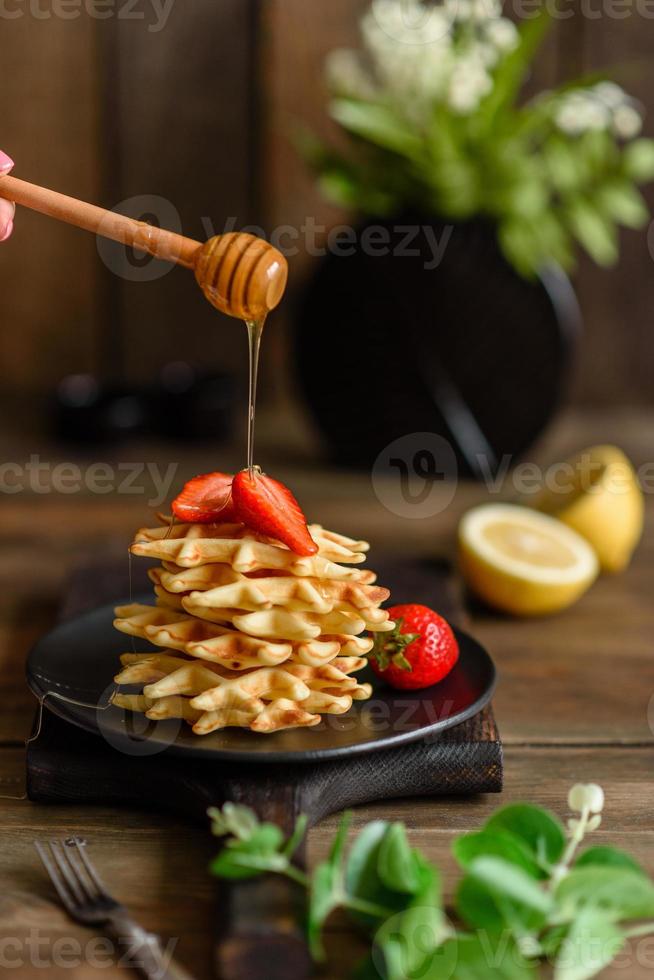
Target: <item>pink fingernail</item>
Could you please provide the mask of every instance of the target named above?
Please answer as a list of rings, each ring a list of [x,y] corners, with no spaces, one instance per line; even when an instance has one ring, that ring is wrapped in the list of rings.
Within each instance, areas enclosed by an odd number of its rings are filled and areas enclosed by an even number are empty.
[[[0,243],[5,242],[11,235],[13,231],[14,225],[13,219],[12,221],[11,219],[6,227],[4,235],[0,239]]]
[[[14,166],[14,161],[4,152],[0,151],[0,173],[5,173],[11,170]]]

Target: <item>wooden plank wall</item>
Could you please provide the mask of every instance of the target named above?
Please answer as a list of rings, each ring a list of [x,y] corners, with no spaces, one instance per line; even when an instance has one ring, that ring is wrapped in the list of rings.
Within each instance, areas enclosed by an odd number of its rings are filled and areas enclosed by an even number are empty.
[[[290,134],[296,121],[326,135],[330,130],[325,114],[321,63],[332,46],[354,44],[364,0],[177,0],[163,31],[149,32],[147,21],[72,19],[0,18],[0,145],[15,157],[21,175],[108,205],[142,194],[159,194],[177,208],[185,233],[203,238],[207,224],[219,231],[230,215],[239,225],[254,221],[273,228],[283,223],[300,227],[308,216],[329,226],[341,216],[323,201],[293,148]],[[124,282],[106,273],[91,237],[32,215],[21,214],[13,243],[0,251],[2,389],[38,394],[49,390],[65,372],[117,367],[133,380],[149,381],[164,362],[180,356],[243,373],[245,340],[237,326],[208,309],[189,275],[175,270],[156,283]],[[579,403],[651,403],[654,348],[650,341],[650,312],[654,298],[653,267],[645,233],[625,233],[621,267],[607,274],[584,261],[576,281],[587,325],[574,396]],[[620,65],[618,78],[652,110],[654,22],[628,7],[627,16],[590,19],[577,10],[573,19],[561,21],[531,83],[548,85],[574,71]],[[292,295],[285,314],[278,315],[264,367],[265,388],[282,392],[287,382]],[[290,260],[295,293],[311,267],[303,253]]]
[[[97,197],[100,149],[97,128],[97,66],[93,26],[88,18],[39,20],[28,15],[12,20],[0,19],[0,146],[16,160],[16,174],[91,200]],[[44,390],[65,370],[73,371],[89,370],[94,361],[97,267],[93,237],[30,214],[22,214],[16,224],[15,240],[0,253],[0,368],[3,388]]]

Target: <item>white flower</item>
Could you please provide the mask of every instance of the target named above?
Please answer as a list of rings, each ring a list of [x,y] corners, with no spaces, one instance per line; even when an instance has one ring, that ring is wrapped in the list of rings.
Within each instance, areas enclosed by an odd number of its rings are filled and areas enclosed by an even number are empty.
[[[599,99],[611,108],[615,108],[623,104],[627,101],[627,96],[623,89],[618,85],[612,82],[601,82],[594,86],[593,91]]]
[[[558,128],[563,132],[569,135],[577,135],[581,130],[579,125],[577,112],[573,106],[567,105],[562,105],[557,111],[555,115],[555,122]]]
[[[611,121],[611,115],[606,106],[599,102],[589,99],[582,111],[582,119],[585,129],[590,130],[600,130],[608,128]]]
[[[601,787],[596,784],[576,784],[571,789],[568,796],[568,805],[571,810],[577,812],[581,812],[587,808],[591,813],[598,814],[603,810],[604,804],[604,793]]]
[[[614,134],[621,139],[628,140],[633,138],[638,135],[642,127],[642,119],[640,114],[632,105],[624,104],[614,109],[613,113],[612,126]]]
[[[488,41],[496,48],[500,51],[505,52],[512,50],[516,47],[519,39],[519,33],[514,23],[506,18],[502,18],[489,22],[485,28],[485,35]]]
[[[366,56],[371,66],[371,80],[411,122],[420,125],[425,124],[434,102],[445,97],[452,65],[452,52],[451,23],[442,8],[434,9],[412,0],[377,0],[361,22]],[[356,83],[361,85],[362,79],[357,78]],[[350,74],[351,81],[355,82],[355,76]]]
[[[570,93],[561,99],[555,114],[555,122],[559,129],[570,135],[577,135],[586,131],[606,129],[610,126],[612,119],[611,113],[607,106],[596,98],[592,92],[579,91]]]
[[[473,7],[472,0],[446,0],[445,5],[445,10],[452,21],[464,22],[470,20],[473,14]]]
[[[472,0],[471,13],[471,19],[478,22],[492,19],[499,15],[501,8],[498,9],[498,4],[493,0]]]
[[[448,104],[453,111],[462,114],[466,114],[476,109],[480,101],[492,88],[492,80],[478,59],[473,57],[469,57],[460,60],[456,65],[452,73],[448,93]]]
[[[430,44],[449,33],[450,19],[442,8],[426,5],[417,0],[373,0],[370,10],[363,20],[364,35],[376,47],[384,44],[384,40],[407,45],[423,45]]]

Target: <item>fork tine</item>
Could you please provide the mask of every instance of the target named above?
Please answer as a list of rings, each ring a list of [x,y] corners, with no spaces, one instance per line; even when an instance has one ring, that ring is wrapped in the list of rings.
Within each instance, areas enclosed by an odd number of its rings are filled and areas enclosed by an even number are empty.
[[[66,857],[64,857],[65,851],[65,846],[60,841],[54,840],[50,840],[50,849],[56,863],[75,901],[79,905],[83,905],[86,899],[86,895],[79,882],[77,873],[74,868],[72,869]]]
[[[70,913],[74,912],[75,904],[64,883],[64,880],[52,860],[45,846],[39,841],[35,841],[34,846],[59,897],[67,911]]]
[[[73,874],[86,899],[91,902],[96,902],[100,897],[98,891],[92,878],[84,873],[86,866],[77,856],[79,852],[78,849],[74,849],[73,845],[69,839],[62,843],[62,852]]]
[[[106,900],[110,899],[109,893],[102,879],[95,868],[87,854],[85,849],[81,846],[79,838],[75,837],[74,840],[76,850],[81,860],[88,875],[98,892],[100,897]]]

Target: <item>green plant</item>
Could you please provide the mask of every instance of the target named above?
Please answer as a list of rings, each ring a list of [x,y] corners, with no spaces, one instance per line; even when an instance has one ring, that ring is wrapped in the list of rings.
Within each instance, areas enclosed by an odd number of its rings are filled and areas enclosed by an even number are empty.
[[[306,133],[300,144],[328,196],[340,204],[372,216],[387,216],[407,211],[457,221],[482,215],[496,223],[500,247],[514,267],[528,278],[552,261],[569,270],[574,266],[576,241],[601,265],[613,264],[618,258],[617,225],[638,229],[648,221],[649,211],[635,185],[654,178],[654,141],[637,138],[642,121],[638,106],[617,84],[592,76],[544,93],[524,104],[519,101],[522,85],[550,23],[544,10],[524,21],[519,29],[501,15],[499,0],[444,0],[443,6],[417,0],[375,0],[362,22],[363,50],[336,50],[329,59],[330,114],[350,139],[345,150],[331,149]]]
[[[293,863],[293,856],[305,833],[307,822],[302,816],[288,841],[276,825],[260,822],[249,808],[228,803],[220,810],[209,810],[215,834],[227,840],[210,868],[216,876],[228,879],[249,878],[267,871],[285,875],[308,890],[307,937],[316,961],[325,960],[321,931],[330,914],[339,907],[371,938],[371,953],[354,973],[361,980],[485,980],[490,974],[506,980],[524,980],[538,976],[540,965],[552,962],[555,980],[584,980],[595,975],[616,957],[628,938],[654,934],[654,883],[628,854],[608,846],[593,846],[578,854],[580,843],[600,825],[605,796],[600,787],[591,784],[572,787],[567,802],[575,814],[565,826],[552,814],[535,806],[515,803],[498,810],[479,831],[455,839],[452,850],[463,872],[456,891],[451,918],[445,914],[439,871],[409,842],[404,824],[378,821],[365,825],[345,854],[350,815],[344,814],[328,857],[308,875]]]

